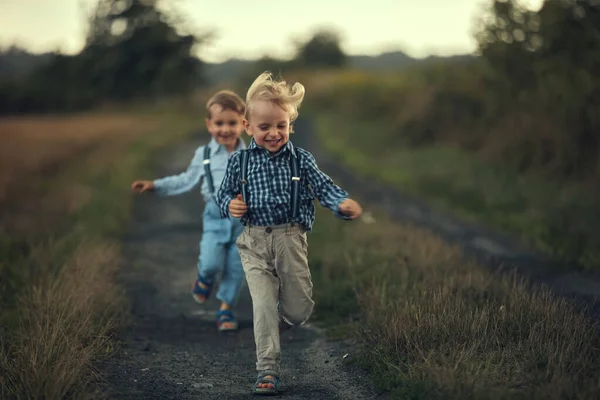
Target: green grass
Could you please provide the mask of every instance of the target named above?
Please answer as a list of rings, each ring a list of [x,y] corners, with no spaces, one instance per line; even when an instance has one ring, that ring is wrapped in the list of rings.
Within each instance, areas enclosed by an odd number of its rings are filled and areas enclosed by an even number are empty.
[[[327,211],[320,209],[314,229],[309,236],[309,257],[314,284],[315,316],[336,337],[351,335],[360,345],[349,361],[365,369],[379,389],[398,399],[591,399],[600,397],[600,383],[597,378],[600,373],[599,343],[596,328],[582,313],[565,301],[556,300],[546,291],[533,291],[518,280],[508,276],[497,275],[480,266],[464,261],[460,251],[425,232],[411,227],[390,224],[383,215],[375,215],[376,223],[366,224],[360,220],[351,223],[335,220]]]
[[[516,235],[533,248],[544,252],[562,261],[575,262],[584,268],[591,269],[600,265],[600,235],[597,229],[600,224],[600,208],[595,200],[597,191],[575,184],[542,178],[538,176],[518,174],[514,171],[495,163],[486,162],[474,154],[443,145],[414,148],[408,148],[401,145],[399,139],[381,122],[357,121],[329,114],[317,117],[317,132],[320,144],[344,164],[360,175],[380,182],[420,198],[439,209],[448,211],[468,220],[481,222],[506,233]]]

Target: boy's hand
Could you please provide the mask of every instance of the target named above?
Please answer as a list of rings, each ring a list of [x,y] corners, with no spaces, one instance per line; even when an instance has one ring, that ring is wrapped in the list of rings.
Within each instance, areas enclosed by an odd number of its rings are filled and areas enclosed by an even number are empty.
[[[137,193],[142,193],[148,191],[153,191],[154,189],[154,185],[153,181],[143,180],[137,180],[139,181],[134,181],[132,184],[132,190]]]
[[[229,204],[229,211],[231,215],[235,218],[241,218],[247,211],[247,206],[243,200],[242,195],[238,194],[236,198],[231,200]]]
[[[355,219],[359,217],[362,213],[362,209],[360,205],[355,201],[351,199],[346,199],[339,204],[339,213],[343,214],[351,219]]]

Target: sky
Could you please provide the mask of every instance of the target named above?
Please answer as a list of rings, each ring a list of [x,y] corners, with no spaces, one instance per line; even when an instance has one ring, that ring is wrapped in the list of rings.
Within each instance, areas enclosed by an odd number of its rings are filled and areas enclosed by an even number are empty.
[[[375,55],[385,51],[403,50],[413,57],[467,53],[474,51],[476,46],[473,34],[474,21],[489,0],[299,0],[295,2],[288,0],[162,0],[166,6],[174,1],[193,25],[203,30],[215,31],[216,35],[212,41],[199,49],[199,55],[204,61],[219,62],[232,57],[250,59],[268,55],[275,57],[290,57],[295,49],[293,39],[306,40],[317,27],[335,28],[341,35],[343,49],[349,54],[364,54]],[[36,53],[60,49],[63,53],[74,54],[82,49],[85,30],[84,9],[96,0],[0,0],[0,47],[16,43]],[[543,0],[522,0],[521,3],[534,9],[539,8]]]

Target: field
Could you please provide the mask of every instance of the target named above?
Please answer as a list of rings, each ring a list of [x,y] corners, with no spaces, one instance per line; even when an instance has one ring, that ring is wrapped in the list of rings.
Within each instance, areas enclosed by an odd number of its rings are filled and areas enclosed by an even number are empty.
[[[451,247],[425,231],[388,222],[384,215],[375,215],[374,221],[349,223],[335,220],[328,211],[320,211],[308,244],[315,286],[316,317],[326,325],[332,338],[352,336],[361,345],[351,362],[367,369],[380,388],[399,399],[594,399],[600,394],[597,326],[570,303],[553,298],[547,291],[533,291],[516,277],[502,276],[464,259],[459,249]]]
[[[532,249],[545,253],[567,268],[595,271],[600,264],[600,237],[596,228],[599,224],[597,159],[591,154],[597,150],[593,142],[582,148],[574,133],[560,125],[563,114],[536,114],[536,110],[510,103],[505,106],[499,93],[484,90],[487,78],[480,64],[467,65],[441,65],[384,75],[361,73],[351,71],[323,77],[313,85],[311,110],[318,126],[319,144],[357,174],[379,182],[411,195],[439,209],[470,221],[474,221],[521,240]],[[576,172],[580,164],[589,165],[585,171]]]
[[[198,128],[197,121],[190,112],[147,108],[143,111],[134,108],[124,111],[107,110],[75,115],[54,115],[0,119],[0,229],[0,288],[1,312],[0,398],[79,398],[94,393],[96,380],[92,361],[112,353],[111,335],[115,328],[126,321],[127,307],[123,296],[113,280],[119,265],[119,239],[130,213],[130,181],[149,176],[152,155],[168,144]]]

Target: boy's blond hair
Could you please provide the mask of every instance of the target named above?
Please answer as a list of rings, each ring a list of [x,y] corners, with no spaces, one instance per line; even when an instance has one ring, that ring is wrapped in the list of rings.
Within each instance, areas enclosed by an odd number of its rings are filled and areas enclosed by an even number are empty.
[[[248,119],[252,105],[252,101],[257,100],[268,100],[273,102],[284,109],[289,112],[291,122],[295,121],[298,116],[298,109],[303,100],[305,93],[305,89],[303,85],[297,82],[291,87],[283,80],[276,81],[268,70],[257,77],[248,90],[246,98],[246,119]]]
[[[246,106],[244,102],[240,96],[230,90],[221,90],[214,94],[208,101],[206,105],[207,118],[211,119],[212,117],[210,109],[212,106],[216,104],[221,106],[223,110],[231,110],[241,115],[245,115],[246,111]]]

